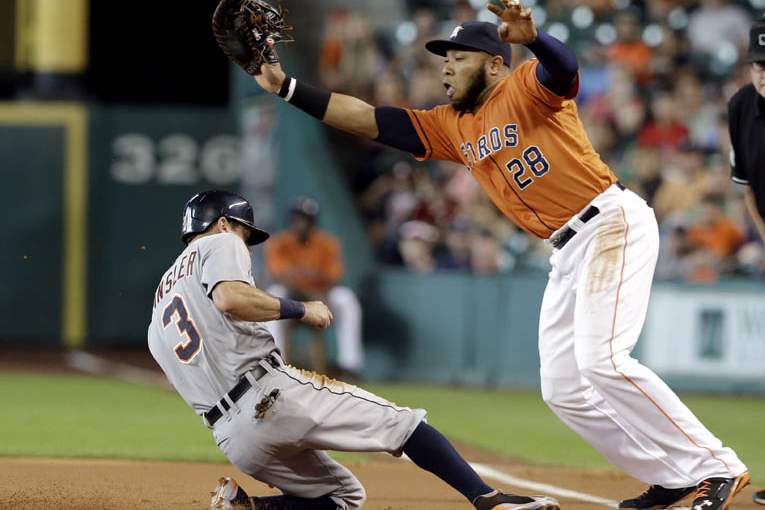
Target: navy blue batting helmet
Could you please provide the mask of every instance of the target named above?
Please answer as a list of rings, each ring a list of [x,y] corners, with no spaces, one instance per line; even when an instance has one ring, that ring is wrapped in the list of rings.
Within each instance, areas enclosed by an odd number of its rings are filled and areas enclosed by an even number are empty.
[[[187,244],[192,237],[204,232],[220,218],[224,217],[247,226],[250,230],[250,235],[247,241],[247,245],[258,245],[269,238],[269,234],[255,226],[253,209],[249,202],[238,194],[226,191],[212,190],[199,193],[190,199],[184,207],[182,227],[182,241]]]

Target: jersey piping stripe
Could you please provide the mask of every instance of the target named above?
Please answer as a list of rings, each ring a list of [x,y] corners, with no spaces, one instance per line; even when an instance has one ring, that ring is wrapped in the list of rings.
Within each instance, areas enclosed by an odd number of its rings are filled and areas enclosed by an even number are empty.
[[[620,207],[622,218],[625,225],[624,242],[622,257],[622,262],[619,282],[616,292],[616,299],[612,321],[611,336],[609,340],[610,356],[612,366],[615,371],[630,384],[634,387],[659,410],[682,435],[692,444],[698,448],[706,450],[714,459],[723,464],[728,471],[732,473],[731,469],[726,462],[715,455],[711,448],[698,444],[670,415],[631,378],[617,368],[614,357],[613,342],[615,335],[616,322],[621,288],[624,280],[624,276],[626,261],[627,242],[629,230],[629,224],[626,218],[626,214],[623,207]]]
[[[536,211],[523,200],[518,192],[508,180],[507,177],[501,167],[497,162],[492,155],[488,156],[498,169],[501,175],[509,187],[513,192],[521,203],[532,212],[539,222],[543,226],[553,232],[557,229],[551,227],[544,222]]]
[[[424,130],[420,121],[417,114],[413,110],[413,116],[418,126],[419,131],[425,138],[426,144],[427,142],[427,147],[424,155],[422,156],[425,158],[429,158],[433,151],[432,144],[428,136],[427,131]]]
[[[331,393],[340,396],[345,395],[349,395],[356,398],[382,407],[386,407],[392,409],[397,412],[412,412],[412,410],[408,408],[402,408],[389,404],[385,404],[360,396],[348,391],[338,392],[332,390],[326,386],[317,387],[312,381],[302,381],[289,373],[281,367],[275,367],[276,370],[302,385],[312,387],[318,391],[326,390]]]

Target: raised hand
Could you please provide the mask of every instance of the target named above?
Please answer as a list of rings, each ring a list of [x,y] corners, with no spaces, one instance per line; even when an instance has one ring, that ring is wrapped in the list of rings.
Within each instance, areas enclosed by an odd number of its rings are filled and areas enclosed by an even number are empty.
[[[532,10],[521,5],[519,0],[501,0],[501,6],[492,3],[488,4],[487,8],[501,19],[501,23],[498,28],[498,32],[500,39],[507,43],[518,44],[528,44],[536,40],[538,34],[536,26],[532,16]]]

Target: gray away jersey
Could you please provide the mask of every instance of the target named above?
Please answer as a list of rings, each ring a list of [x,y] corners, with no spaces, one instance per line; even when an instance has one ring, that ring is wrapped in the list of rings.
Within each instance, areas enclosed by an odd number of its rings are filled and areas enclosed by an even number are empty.
[[[263,324],[238,320],[220,311],[212,302],[212,291],[218,283],[229,281],[241,281],[254,286],[249,249],[241,239],[233,233],[223,233],[201,238],[189,244],[163,276],[155,293],[151,323],[148,329],[148,342],[151,353],[181,397],[199,414],[206,412],[228,391],[238,382],[240,376],[277,348],[272,337]]]

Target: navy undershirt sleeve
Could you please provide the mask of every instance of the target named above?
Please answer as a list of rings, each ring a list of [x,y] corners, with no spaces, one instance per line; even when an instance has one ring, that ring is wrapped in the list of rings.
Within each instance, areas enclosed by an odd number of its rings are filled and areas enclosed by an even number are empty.
[[[537,58],[540,64],[536,69],[536,75],[539,82],[552,92],[564,98],[570,94],[572,86],[577,78],[578,64],[575,54],[561,42],[543,31],[538,30],[538,38],[527,46]]]
[[[423,156],[426,151],[406,110],[394,107],[379,107],[375,109],[375,116],[378,128],[379,134],[375,141],[394,148],[411,153],[416,156]]]

